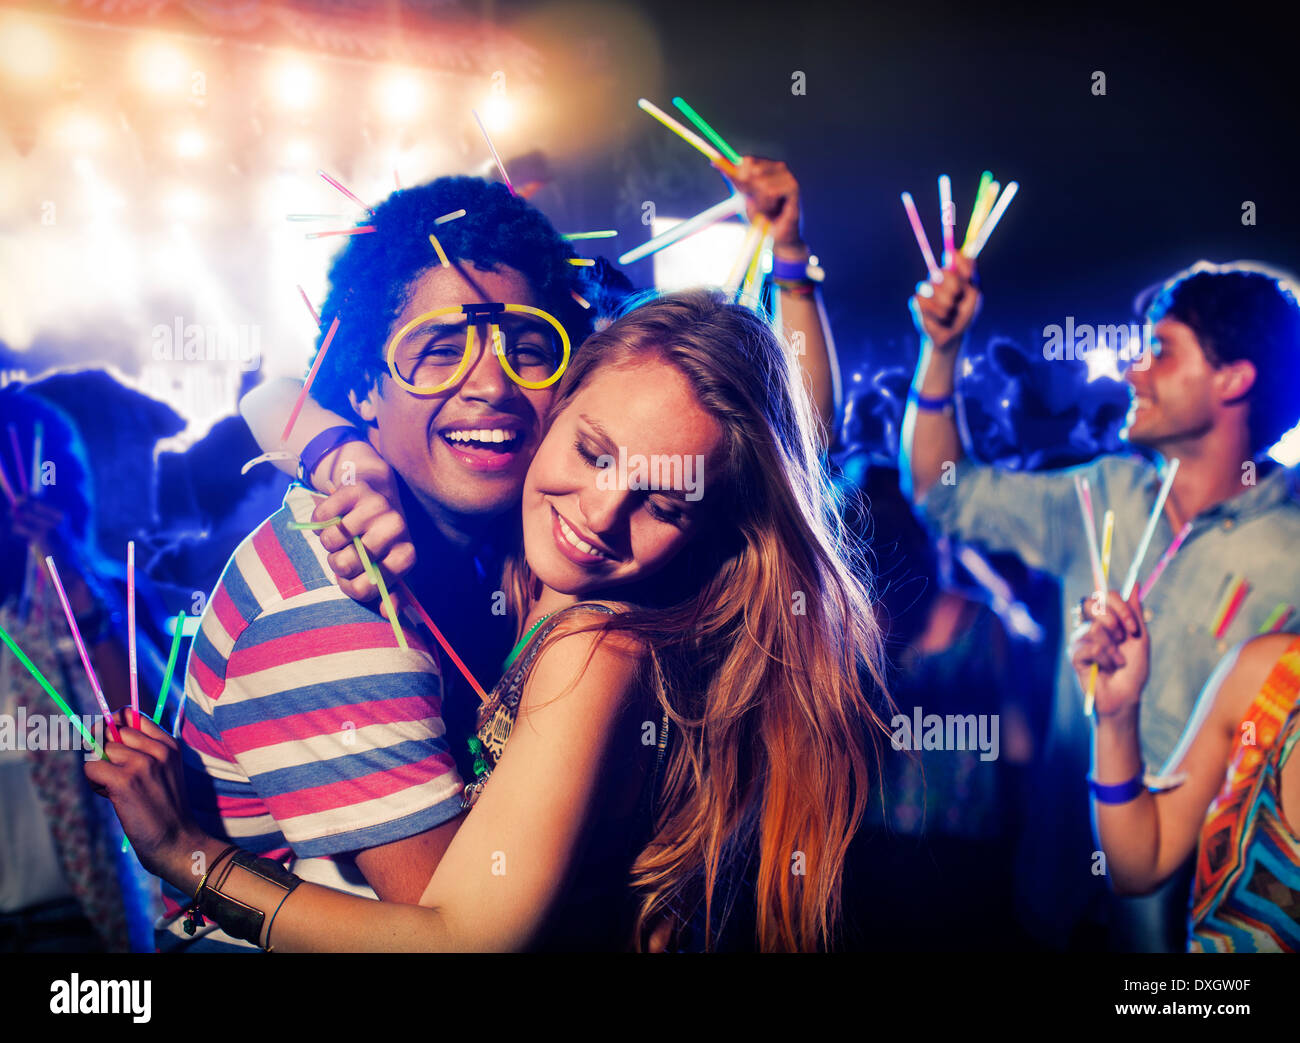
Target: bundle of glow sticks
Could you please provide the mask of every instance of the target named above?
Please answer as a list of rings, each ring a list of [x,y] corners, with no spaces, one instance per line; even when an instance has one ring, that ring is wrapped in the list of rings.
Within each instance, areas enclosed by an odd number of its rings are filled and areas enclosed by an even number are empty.
[[[966,232],[960,251],[965,256],[973,260],[978,257],[1018,190],[1018,182],[1008,182],[999,197],[999,183],[993,179],[991,172],[986,170],[982,174]],[[942,237],[945,260],[950,259],[955,251],[955,225],[956,213],[952,195],[951,179],[945,173],[938,178]],[[930,279],[935,282],[941,270],[931,248],[913,197],[909,192],[902,192],[901,198]]]

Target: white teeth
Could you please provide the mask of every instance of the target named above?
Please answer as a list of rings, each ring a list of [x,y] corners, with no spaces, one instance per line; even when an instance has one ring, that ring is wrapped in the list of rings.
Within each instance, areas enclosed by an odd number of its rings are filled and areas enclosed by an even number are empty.
[[[471,441],[497,444],[515,441],[519,434],[518,432],[504,429],[464,429],[444,432],[446,437],[456,442],[467,442]]]
[[[562,517],[557,515],[562,533],[570,544],[580,551],[585,554],[607,558],[605,554],[582,539],[568,526]]]

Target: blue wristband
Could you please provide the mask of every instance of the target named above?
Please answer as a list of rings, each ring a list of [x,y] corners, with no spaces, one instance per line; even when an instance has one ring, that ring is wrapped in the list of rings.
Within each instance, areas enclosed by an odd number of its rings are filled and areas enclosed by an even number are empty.
[[[908,399],[916,404],[919,409],[929,412],[946,413],[952,411],[955,401],[955,395],[950,395],[939,398],[932,398],[921,395],[916,389],[911,389],[908,394]]]
[[[1090,774],[1088,778],[1089,787],[1093,797],[1097,802],[1112,805],[1118,805],[1127,803],[1137,798],[1146,788],[1144,780],[1145,774],[1143,766],[1134,778],[1120,784],[1106,785],[1096,782]]]
[[[298,474],[299,480],[306,484],[310,484],[312,474],[326,455],[348,442],[365,440],[364,434],[354,427],[346,425],[340,425],[326,429],[309,441],[301,453]]]

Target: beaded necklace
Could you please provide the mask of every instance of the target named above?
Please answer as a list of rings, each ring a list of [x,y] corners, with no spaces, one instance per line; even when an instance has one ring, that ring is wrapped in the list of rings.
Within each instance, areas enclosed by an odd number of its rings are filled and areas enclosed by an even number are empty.
[[[485,748],[477,735],[471,735],[468,739],[467,744],[470,752],[474,759],[472,767],[475,774],[476,782],[483,779],[488,773],[489,769],[485,755]],[[503,663],[502,670],[503,674],[508,671],[521,652],[526,648],[529,642],[540,626],[555,613],[551,612],[540,617],[520,640]]]

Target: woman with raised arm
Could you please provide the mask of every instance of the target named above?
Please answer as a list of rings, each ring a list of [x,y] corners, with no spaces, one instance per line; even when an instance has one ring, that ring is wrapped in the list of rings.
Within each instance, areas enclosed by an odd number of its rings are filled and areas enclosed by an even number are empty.
[[[1148,672],[1150,639],[1136,592],[1127,603],[1111,591],[1105,612],[1075,634],[1071,658],[1084,687],[1097,667],[1093,771],[1090,779],[1095,821],[1112,884],[1122,895],[1152,892],[1196,852],[1196,872],[1189,914],[1189,951],[1200,952],[1245,951],[1300,951],[1300,755],[1300,638],[1287,634],[1260,636],[1225,656],[1206,686],[1157,791],[1148,788],[1139,745],[1138,708]]]
[[[819,458],[811,410],[794,358],[760,317],[713,292],[674,294],[634,309],[582,346],[565,372],[545,436],[528,472],[522,502],[523,554],[513,562],[509,589],[525,631],[513,660],[480,712],[475,750],[482,768],[467,790],[473,804],[416,907],[369,901],[318,887],[199,832],[186,817],[175,743],[154,729],[128,730],[87,773],[109,796],[147,867],[197,898],[198,909],[236,935],[277,950],[488,950],[550,945],[568,924],[620,910],[622,935],[644,946],[651,928],[682,927],[702,913],[706,948],[729,901],[718,884],[753,857],[755,944],[764,950],[815,950],[832,944],[847,846],[868,798],[872,736],[886,731],[859,682],[860,670],[882,689],[880,637],[859,565],[846,547]],[[345,488],[316,508],[318,521],[335,516]]]

